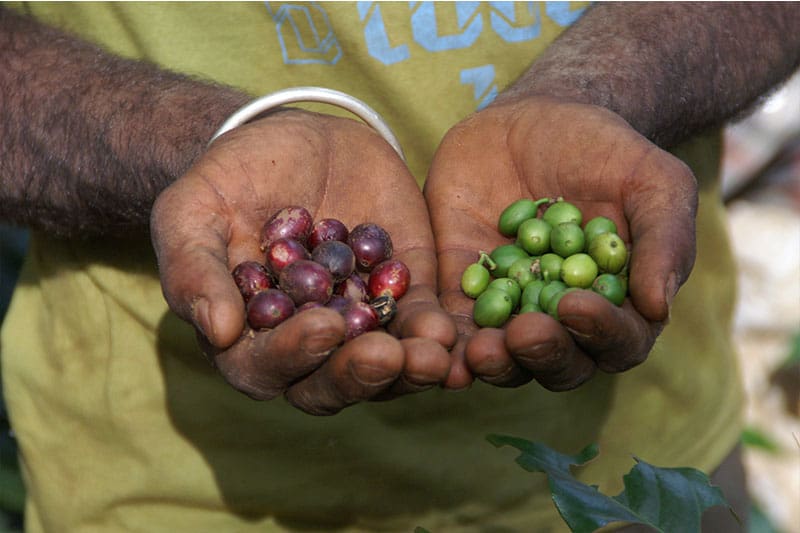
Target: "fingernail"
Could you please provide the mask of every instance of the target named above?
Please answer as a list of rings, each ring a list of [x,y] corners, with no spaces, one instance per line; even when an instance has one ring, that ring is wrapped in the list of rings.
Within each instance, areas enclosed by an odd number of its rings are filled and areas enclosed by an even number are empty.
[[[317,334],[304,337],[301,341],[301,350],[305,353],[313,357],[329,355],[342,339],[341,336],[332,334]]]
[[[676,272],[671,272],[667,280],[665,288],[665,300],[669,309],[672,305],[674,298],[677,293],[678,289],[678,281]]]
[[[351,364],[351,369],[356,380],[364,385],[373,386],[378,386],[387,384],[397,378],[397,373],[389,371],[386,367],[363,364]]]
[[[535,362],[551,356],[551,354],[555,352],[558,346],[558,342],[550,341],[540,343],[527,346],[515,353],[514,357],[527,363]]]
[[[194,303],[192,307],[192,317],[195,325],[206,338],[210,341],[212,340],[209,335],[209,329],[213,334],[213,328],[211,327],[210,314],[210,306],[208,301],[204,298],[198,298]]]
[[[545,372],[549,373],[562,370],[565,364],[563,347],[557,342],[550,341],[534,345],[522,350],[519,354],[515,354],[515,359],[531,372]]]
[[[584,316],[566,316],[561,318],[561,321],[564,326],[573,336],[577,336],[585,338],[589,338],[595,336],[595,330],[594,321]]]

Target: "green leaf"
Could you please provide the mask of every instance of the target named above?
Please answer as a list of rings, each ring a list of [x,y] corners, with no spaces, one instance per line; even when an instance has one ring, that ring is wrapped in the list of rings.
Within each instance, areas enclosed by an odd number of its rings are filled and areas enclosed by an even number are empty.
[[[693,468],[658,468],[636,458],[637,463],[628,475],[623,476],[625,490],[614,499],[632,510],[643,519],[641,523],[647,524],[666,532],[699,531],[702,514],[707,509],[714,506],[727,504],[720,489],[711,485],[706,474]]]
[[[516,437],[492,434],[487,436],[488,440],[497,447],[508,445],[516,448],[523,452],[515,461],[528,471],[549,473],[557,471],[570,475],[570,465],[583,465],[598,455],[598,448],[596,444],[589,445],[576,455],[572,456],[563,454],[554,450],[543,444]]]
[[[571,465],[582,465],[598,455],[597,445],[590,445],[576,455],[572,456],[559,453],[542,444],[510,436],[488,435],[488,440],[496,446],[509,445],[521,451],[515,462],[530,472],[542,472],[547,475],[552,497],[559,512],[572,531],[578,533],[588,533],[613,522],[629,522],[647,525],[666,533],[699,531],[702,513],[709,507],[727,504],[719,489],[710,485],[708,477],[700,471],[690,468],[658,468],[636,459],[637,463],[629,473],[623,477],[625,488],[618,496],[610,497],[603,494],[594,486],[587,485],[574,478],[570,470]]]
[[[780,448],[778,444],[768,435],[759,429],[754,427],[747,427],[742,430],[741,441],[747,447],[759,449],[766,452],[773,453],[779,452]]]

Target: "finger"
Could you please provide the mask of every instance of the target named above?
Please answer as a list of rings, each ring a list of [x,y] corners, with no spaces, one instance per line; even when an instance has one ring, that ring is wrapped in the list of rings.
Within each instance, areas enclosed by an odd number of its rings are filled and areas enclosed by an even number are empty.
[[[444,389],[455,390],[462,390],[467,388],[474,382],[474,377],[468,366],[466,358],[466,347],[469,340],[472,335],[477,328],[470,315],[453,314],[452,317],[456,325],[458,333],[455,343],[450,350],[450,369],[446,380],[443,385]]]
[[[460,335],[450,352],[450,369],[447,378],[443,384],[443,388],[455,391],[467,389],[474,381],[474,377],[467,364],[465,351],[469,338]]]
[[[647,319],[653,321],[663,321],[668,318],[670,305],[680,286],[686,281],[693,266],[695,257],[695,220],[697,208],[697,186],[690,169],[679,160],[653,147],[649,154],[634,171],[635,180],[629,179],[623,190],[630,191],[625,200],[625,214],[629,221],[633,245],[629,270],[629,289],[634,306]]]
[[[404,367],[405,353],[400,341],[385,333],[373,331],[361,335],[349,341],[336,351],[317,370],[287,389],[286,398],[291,404],[307,413],[317,415],[331,415],[350,405],[374,398],[387,389],[400,377]]]
[[[575,291],[564,296],[559,303],[558,310],[560,321],[568,330],[577,344],[592,357],[599,368],[606,372],[622,372],[642,363],[647,357],[658,335],[663,327],[662,323],[648,323],[627,300],[622,308],[615,306],[601,296],[589,291]]]
[[[402,395],[424,391],[436,385],[442,384],[447,377],[450,370],[450,357],[448,351],[440,344],[432,339],[418,337],[404,339],[400,341],[405,353],[405,364],[401,375],[396,382],[376,399],[390,399]]]
[[[345,334],[344,320],[338,312],[328,309],[320,308],[305,311],[288,319],[273,330],[261,332],[249,332],[230,348],[211,354],[211,359],[224,378],[235,388],[253,398],[261,400],[270,399],[284,392],[292,383],[323,365],[333,350],[343,342]]]
[[[478,378],[493,385],[507,387],[516,387],[532,380],[532,373],[519,365],[506,348],[505,339],[506,331],[496,328],[483,328],[472,337],[466,347],[466,359],[471,372]]]
[[[433,290],[429,286],[419,285],[411,288],[399,301],[397,314],[389,325],[388,331],[399,338],[423,337],[434,340],[440,345],[446,348],[450,348],[455,344],[457,337],[456,324],[452,318],[440,305]]]
[[[466,296],[458,285],[454,285],[451,281],[441,283],[445,288],[439,298],[443,308],[450,313],[457,328],[458,334],[457,340],[451,351],[451,369],[447,380],[444,385],[446,389],[459,390],[464,389],[471,385],[475,378],[467,353],[467,350],[471,337],[479,330],[472,317],[472,310],[475,302]],[[462,262],[468,255],[462,253],[462,260],[457,259],[458,252],[451,250],[449,259],[445,257],[445,264],[449,261]]]
[[[578,347],[564,327],[551,317],[543,313],[523,313],[510,321],[506,328],[506,348],[518,364],[530,371],[534,378],[547,389],[555,391],[569,390],[577,387],[589,380],[595,372],[596,366],[592,359]]]
[[[226,224],[221,218],[208,215],[216,211],[200,207],[196,195],[186,196],[182,191],[186,188],[181,184],[177,184],[163,192],[158,198],[152,211],[151,224],[152,241],[157,258],[164,295],[171,308],[182,318],[194,324],[215,347],[227,347],[238,339],[244,328],[245,316],[244,302],[229,272],[227,258]]]

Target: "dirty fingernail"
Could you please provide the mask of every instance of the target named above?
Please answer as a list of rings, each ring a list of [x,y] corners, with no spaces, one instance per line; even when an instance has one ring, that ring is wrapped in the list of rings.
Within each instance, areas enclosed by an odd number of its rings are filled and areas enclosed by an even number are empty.
[[[210,306],[208,301],[204,298],[198,298],[194,303],[192,307],[192,319],[195,325],[206,338],[213,343],[213,340],[209,334],[209,333],[213,334],[213,330],[210,318]]]
[[[667,304],[668,309],[667,310],[669,314],[674,298],[677,293],[678,289],[678,281],[676,272],[671,272],[667,280],[665,288],[665,300]]]
[[[666,287],[666,294],[667,301],[670,305],[673,299],[677,292],[678,286],[677,273],[671,272],[667,280]]]

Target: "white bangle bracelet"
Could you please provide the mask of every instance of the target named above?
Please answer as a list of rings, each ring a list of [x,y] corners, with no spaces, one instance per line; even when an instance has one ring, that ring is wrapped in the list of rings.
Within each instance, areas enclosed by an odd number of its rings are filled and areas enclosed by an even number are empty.
[[[219,136],[251,120],[257,115],[284,104],[303,102],[316,102],[329,104],[343,108],[357,116],[374,129],[386,140],[405,162],[405,157],[397,138],[383,119],[378,113],[362,101],[345,93],[327,88],[306,86],[290,88],[275,92],[259,98],[242,107],[227,119],[211,138],[209,145]]]

